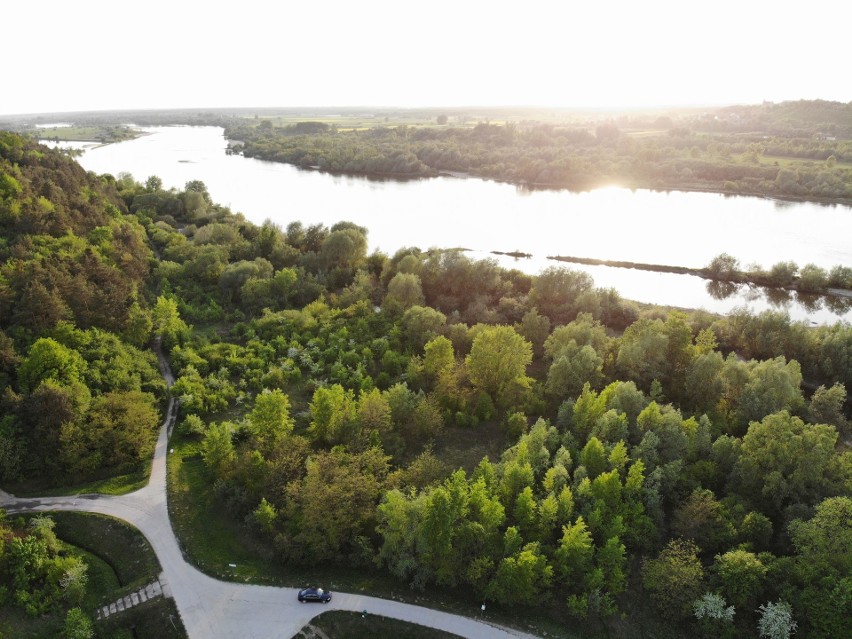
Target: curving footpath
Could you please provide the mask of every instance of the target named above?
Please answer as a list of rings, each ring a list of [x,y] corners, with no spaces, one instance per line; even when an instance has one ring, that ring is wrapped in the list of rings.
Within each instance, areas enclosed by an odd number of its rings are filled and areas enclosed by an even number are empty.
[[[537,639],[532,635],[476,620],[415,605],[361,595],[335,592],[333,599],[328,605],[298,604],[295,589],[223,582],[204,574],[185,561],[169,520],[166,497],[166,460],[169,436],[177,414],[177,403],[172,399],[169,403],[166,420],[161,427],[155,451],[149,484],[134,492],[123,496],[89,495],[37,498],[17,498],[0,490],[0,507],[10,512],[64,510],[104,514],[124,520],[137,527],[148,540],[156,553],[163,571],[160,580],[174,599],[188,635],[192,639],[290,639],[316,616],[329,610],[363,611],[430,627],[473,639]],[[174,379],[163,357],[158,353],[166,382],[171,385]]]

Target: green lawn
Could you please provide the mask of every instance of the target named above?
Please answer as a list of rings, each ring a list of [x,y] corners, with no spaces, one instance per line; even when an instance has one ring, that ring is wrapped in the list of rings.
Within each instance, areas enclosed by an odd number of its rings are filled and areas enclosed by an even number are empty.
[[[56,532],[59,537],[79,547],[96,553],[113,567],[120,586],[131,591],[154,580],[162,570],[153,550],[145,537],[135,528],[117,519],[103,515],[69,512],[56,512],[51,514],[56,524]]]
[[[150,462],[143,470],[129,474],[60,487],[47,487],[43,484],[35,481],[15,484],[10,484],[6,489],[11,493],[19,497],[31,497],[56,496],[96,493],[111,495],[120,495],[130,493],[147,485],[150,473]]]
[[[323,636],[313,630],[318,628],[330,639],[376,639],[381,638],[412,639],[455,639],[457,635],[417,625],[383,617],[368,614],[363,617],[361,613],[338,611],[334,611],[321,614],[292,639],[316,639]]]

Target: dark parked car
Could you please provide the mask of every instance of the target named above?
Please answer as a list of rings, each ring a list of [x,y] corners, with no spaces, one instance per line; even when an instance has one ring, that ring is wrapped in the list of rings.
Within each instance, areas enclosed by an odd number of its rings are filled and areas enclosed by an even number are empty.
[[[321,588],[309,587],[299,591],[298,596],[298,601],[303,603],[306,602],[313,602],[328,603],[332,597],[332,593]]]

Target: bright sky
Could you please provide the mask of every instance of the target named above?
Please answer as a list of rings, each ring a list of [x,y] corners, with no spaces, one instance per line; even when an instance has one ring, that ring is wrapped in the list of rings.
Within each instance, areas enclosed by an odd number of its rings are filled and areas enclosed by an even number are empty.
[[[143,108],[285,106],[427,106],[510,105],[627,108],[633,107],[736,104],[802,99],[852,100],[847,13],[841,0],[714,0],[706,3],[683,0],[430,0],[423,2],[372,0],[242,0],[238,2],[185,0],[22,0],[3,3],[2,49],[5,55],[0,114]]]

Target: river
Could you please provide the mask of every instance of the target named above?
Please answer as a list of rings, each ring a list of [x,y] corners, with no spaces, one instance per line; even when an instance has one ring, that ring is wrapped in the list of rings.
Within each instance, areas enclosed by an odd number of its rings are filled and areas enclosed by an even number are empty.
[[[693,276],[558,263],[547,259],[550,254],[694,267],[703,267],[722,251],[737,257],[744,266],[759,264],[767,268],[780,261],[792,261],[801,266],[812,263],[827,269],[837,265],[852,265],[852,207],[692,192],[662,192],[611,187],[577,193],[564,190],[529,190],[494,181],[447,177],[402,181],[333,175],[224,153],[227,143],[219,127],[152,127],[136,140],[85,148],[77,159],[84,168],[100,173],[131,173],[139,182],[154,174],[162,178],[165,188],[181,188],[188,180],[203,180],[213,199],[258,224],[269,219],[282,227],[295,220],[310,224],[349,220],[369,228],[369,247],[391,254],[403,246],[470,248],[472,258],[489,257],[508,267],[535,274],[547,266],[561,265],[589,272],[599,287],[615,287],[625,299],[725,313],[744,305],[756,312],[769,308],[786,310],[793,318],[821,324],[852,320],[852,311],[830,306],[819,299],[802,305],[794,294],[770,300],[763,291],[743,287],[731,297],[716,299],[707,291],[707,281]],[[529,260],[490,255],[490,251],[521,251],[533,255]]]

